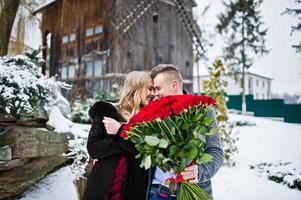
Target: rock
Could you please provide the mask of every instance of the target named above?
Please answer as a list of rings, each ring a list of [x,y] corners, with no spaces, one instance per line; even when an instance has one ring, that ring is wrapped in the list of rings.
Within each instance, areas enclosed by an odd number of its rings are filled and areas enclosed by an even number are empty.
[[[12,160],[12,151],[10,146],[6,145],[7,146],[0,147],[0,161],[7,161]]]
[[[13,159],[15,160],[5,161],[0,161],[0,171],[3,171],[12,169],[17,167],[22,166],[27,162],[30,160],[28,159]]]
[[[0,199],[12,198],[13,197],[18,196],[55,168],[69,160],[70,159],[61,154],[68,152],[68,140],[66,134],[61,134],[41,128],[34,128],[12,125],[5,128],[5,130],[1,132],[0,137]]]
[[[25,158],[32,158],[36,157],[45,156],[60,155],[68,150],[68,140],[66,134],[60,134],[41,128],[32,128],[17,126],[13,126],[4,134],[0,136],[0,146],[9,145],[12,150],[12,159]]]
[[[55,168],[60,165],[66,162],[68,158],[61,156],[49,156],[45,157],[41,157],[32,159],[23,166],[17,167],[12,170],[4,171],[0,172],[0,195],[1,199],[10,198],[18,196],[24,192],[25,190],[34,185],[37,181],[41,179]]]

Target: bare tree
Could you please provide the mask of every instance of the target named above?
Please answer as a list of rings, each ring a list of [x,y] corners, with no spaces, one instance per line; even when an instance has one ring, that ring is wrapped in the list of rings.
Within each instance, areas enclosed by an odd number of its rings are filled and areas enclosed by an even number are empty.
[[[11,32],[18,9],[20,2],[20,0],[0,0],[0,21],[2,31],[1,29],[0,33],[0,56],[5,55],[7,54],[9,41],[10,39]]]

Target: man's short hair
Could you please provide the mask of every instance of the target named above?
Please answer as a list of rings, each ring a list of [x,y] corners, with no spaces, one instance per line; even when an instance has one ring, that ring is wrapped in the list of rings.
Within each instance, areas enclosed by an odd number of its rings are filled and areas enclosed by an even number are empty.
[[[179,70],[175,65],[171,64],[160,64],[158,65],[152,69],[150,73],[151,73],[151,78],[153,79],[159,74],[164,74],[169,75],[166,77],[170,77],[170,80],[176,80],[180,83],[180,87],[183,88],[183,79],[181,74]]]

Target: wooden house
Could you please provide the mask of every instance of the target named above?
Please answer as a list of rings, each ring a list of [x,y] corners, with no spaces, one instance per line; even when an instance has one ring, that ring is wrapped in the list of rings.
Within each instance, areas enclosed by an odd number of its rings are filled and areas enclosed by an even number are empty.
[[[184,78],[184,87],[192,91],[193,75],[193,45],[199,42],[198,37],[198,30],[192,16],[192,8],[196,6],[194,0],[76,0],[56,0],[36,10],[36,13],[42,13],[43,50],[43,56],[47,63],[42,72],[49,70],[51,76],[58,74],[60,79],[72,84],[75,90],[91,95],[95,91],[109,91],[113,83],[122,84],[127,73],[133,70],[148,70],[160,63],[171,63],[179,66]]]

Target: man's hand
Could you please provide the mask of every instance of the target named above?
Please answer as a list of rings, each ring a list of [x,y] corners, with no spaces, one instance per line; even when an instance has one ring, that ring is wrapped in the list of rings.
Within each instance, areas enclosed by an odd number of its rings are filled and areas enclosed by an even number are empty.
[[[108,117],[103,117],[105,118],[101,121],[103,122],[107,132],[109,134],[115,135],[118,131],[121,125],[120,123],[113,119]]]
[[[185,180],[187,180],[191,183],[198,183],[198,165],[196,164],[189,166],[185,168],[183,172],[181,172],[181,174]]]

